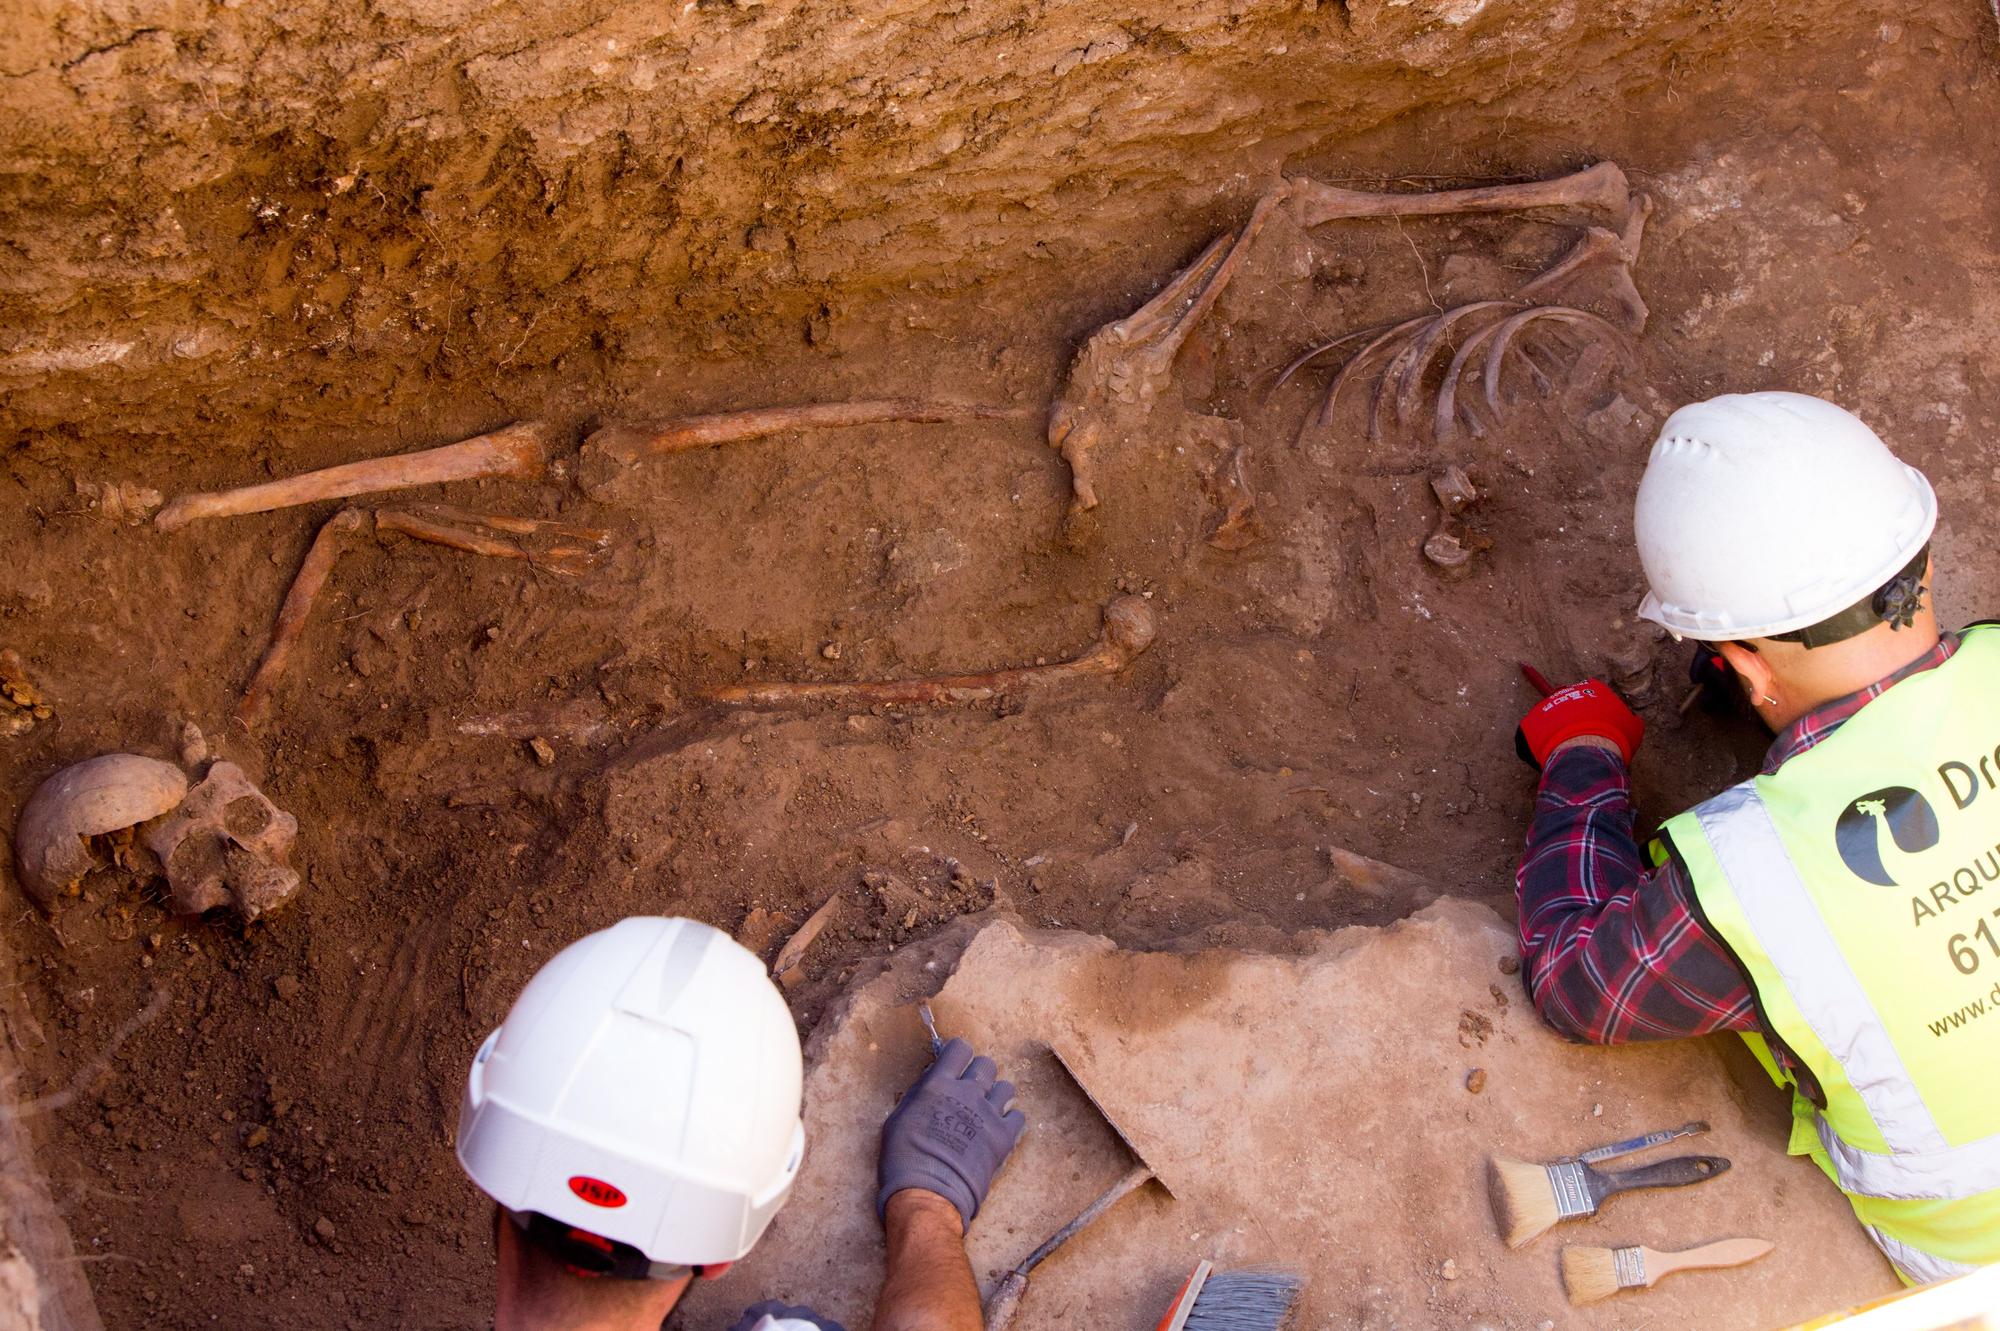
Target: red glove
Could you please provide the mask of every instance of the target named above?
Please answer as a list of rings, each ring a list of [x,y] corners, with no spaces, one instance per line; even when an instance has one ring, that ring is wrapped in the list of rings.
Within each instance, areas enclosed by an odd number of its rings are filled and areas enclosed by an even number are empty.
[[[1551,751],[1567,740],[1583,737],[1601,738],[1615,744],[1628,765],[1643,737],[1645,723],[1603,681],[1592,679],[1555,690],[1526,714],[1517,730],[1516,747],[1522,759],[1539,769],[1546,761]]]

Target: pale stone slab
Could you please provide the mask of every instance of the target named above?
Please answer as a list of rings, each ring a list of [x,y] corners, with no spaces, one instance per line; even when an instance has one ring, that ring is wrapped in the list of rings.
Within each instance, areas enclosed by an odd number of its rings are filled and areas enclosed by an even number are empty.
[[[1018,1086],[1031,1126],[974,1228],[970,1249],[982,1282],[1014,1263],[1126,1169],[1124,1151],[1047,1053],[1062,1047],[1110,1113],[1176,1188],[1171,1199],[1155,1185],[1130,1198],[1036,1271],[1019,1328],[1151,1328],[1194,1262],[1293,1264],[1310,1278],[1299,1328],[1540,1327],[1772,1328],[1897,1287],[1837,1192],[1809,1162],[1783,1154],[1787,1109],[1774,1087],[1749,1080],[1746,1061],[1719,1040],[1596,1050],[1567,1044],[1545,1029],[1499,961],[1515,949],[1511,930],[1485,907],[1445,900],[1398,924],[1300,937],[1296,954],[1119,952],[1105,939],[988,924],[972,939],[934,1004],[940,1027],[992,1053]],[[807,1086],[808,1157],[795,1197],[755,1255],[691,1302],[686,1327],[727,1326],[736,1309],[761,1296],[807,1302],[863,1331],[880,1274],[880,1238],[873,1212],[875,1135],[896,1094],[928,1058],[911,999],[936,983],[917,958],[860,987],[819,1030]],[[1489,1151],[1540,1160],[1699,1117],[1714,1131],[1638,1159],[1692,1151],[1730,1156],[1731,1172],[1697,1188],[1615,1197],[1600,1217],[1562,1226],[1517,1252],[1497,1239],[1483,1178]],[[1683,1246],[1739,1234],[1773,1239],[1777,1252],[1743,1270],[1690,1274],[1582,1310],[1566,1304],[1556,1268],[1564,1244]],[[1473,1067],[1487,1072],[1483,1094],[1465,1087]]]

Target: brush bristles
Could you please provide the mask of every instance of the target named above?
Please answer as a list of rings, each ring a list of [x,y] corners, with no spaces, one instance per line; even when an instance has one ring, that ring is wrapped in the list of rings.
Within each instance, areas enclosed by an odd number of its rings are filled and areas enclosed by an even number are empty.
[[[1571,1246],[1564,1249],[1561,1255],[1562,1279],[1571,1304],[1580,1306],[1609,1296],[1621,1288],[1617,1277],[1615,1250],[1598,1247]]]
[[[1519,1248],[1550,1228],[1558,1219],[1557,1197],[1545,1166],[1514,1159],[1495,1157],[1489,1159],[1488,1179],[1490,1200],[1501,1235],[1510,1248]]]
[[[1278,1331],[1293,1310],[1303,1286],[1303,1278],[1290,1270],[1254,1268],[1210,1273],[1184,1323],[1184,1331]]]

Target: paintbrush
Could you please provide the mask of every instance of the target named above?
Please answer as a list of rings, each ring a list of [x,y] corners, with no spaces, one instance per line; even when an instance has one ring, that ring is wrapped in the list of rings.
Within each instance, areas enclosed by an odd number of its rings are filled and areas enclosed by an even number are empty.
[[[1510,1247],[1521,1247],[1561,1220],[1593,1215],[1609,1196],[1628,1190],[1695,1184],[1728,1170],[1730,1161],[1718,1156],[1685,1156],[1626,1171],[1599,1171],[1593,1165],[1708,1129],[1706,1122],[1694,1122],[1672,1130],[1658,1132],[1597,1148],[1546,1165],[1501,1157],[1489,1159],[1489,1195],[1503,1237]]]
[[[1156,1331],[1277,1331],[1291,1312],[1303,1287],[1303,1279],[1294,1272],[1267,1268],[1217,1272],[1211,1262],[1204,1260],[1197,1265],[1170,1309],[1157,1325]]]
[[[1749,1263],[1773,1251],[1774,1243],[1759,1239],[1740,1238],[1714,1242],[1686,1250],[1662,1251],[1639,1245],[1614,1249],[1576,1246],[1565,1248],[1561,1255],[1562,1278],[1571,1304],[1581,1305],[1605,1298],[1621,1289],[1650,1287],[1668,1275],[1681,1270],[1731,1267]]]

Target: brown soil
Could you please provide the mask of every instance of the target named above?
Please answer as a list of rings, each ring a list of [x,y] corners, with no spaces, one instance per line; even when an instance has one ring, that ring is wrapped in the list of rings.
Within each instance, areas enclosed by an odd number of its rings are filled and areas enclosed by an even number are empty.
[[[43,1160],[109,1326],[476,1326],[490,1301],[487,1214],[449,1147],[466,1058],[535,966],[576,935],[631,913],[687,913],[731,929],[843,900],[795,998],[808,1025],[853,971],[953,916],[989,906],[1159,949],[1216,925],[1303,928],[1383,918],[1330,868],[1328,847],[1372,855],[1482,895],[1506,891],[1531,785],[1509,735],[1529,696],[1512,663],[1611,674],[1654,726],[1638,772],[1644,806],[1662,815],[1735,777],[1762,747],[1745,723],[1675,713],[1684,655],[1639,624],[1628,505],[1653,427],[1672,404],[1727,388],[1815,390],[1856,405],[1938,486],[1943,608],[1964,619],[2000,568],[1983,512],[2000,400],[1982,336],[2000,310],[1996,50],[1985,4],[1746,7],[1661,0],[1497,15],[1454,3],[1190,6],[1182,27],[1119,27],[1101,4],[1050,17],[980,4],[906,24],[704,0],[661,37],[655,8],[573,7],[435,29],[391,3],[348,32],[336,5],[143,29],[42,0],[0,49],[8,102],[0,342],[0,629],[56,713],[0,747],[0,827],[48,771],[106,749],[170,756],[188,719],[300,819],[301,897],[254,927],[166,915],[159,892],[107,871],[49,925],[22,906],[5,924],[27,1097],[64,1089],[157,990],[167,1002],[74,1102],[34,1119]],[[1514,411],[1483,441],[1367,440],[1356,410],[1310,447],[1291,444],[1324,372],[1270,392],[1271,371],[1327,336],[1516,284],[1561,248],[1562,231],[1509,218],[1269,227],[1188,350],[1147,435],[1105,453],[1099,520],[1075,543],[1062,538],[1069,476],[1036,419],[1089,330],[1135,307],[1285,169],[1344,184],[1416,189],[1542,176],[1608,157],[1659,203],[1636,279],[1654,314],[1624,380]],[[575,438],[599,420],[840,398],[943,394],[1023,406],[1027,419],[786,436],[649,462],[615,503],[593,503],[562,479],[451,486],[449,503],[615,528],[611,558],[579,580],[390,539],[346,555],[259,732],[226,725],[321,511],[284,512],[157,530],[112,519],[85,486],[208,489],[550,416]],[[720,682],[966,671],[1075,655],[1119,591],[1150,595],[1161,633],[1130,674],[1006,705],[849,716],[720,714],[686,701]],[[1438,514],[1428,474],[1462,464],[1489,495],[1471,525],[1495,543],[1456,581],[1418,553]],[[1242,422],[1265,540],[1217,551],[1214,416]],[[601,48],[621,82],[586,75]]]

